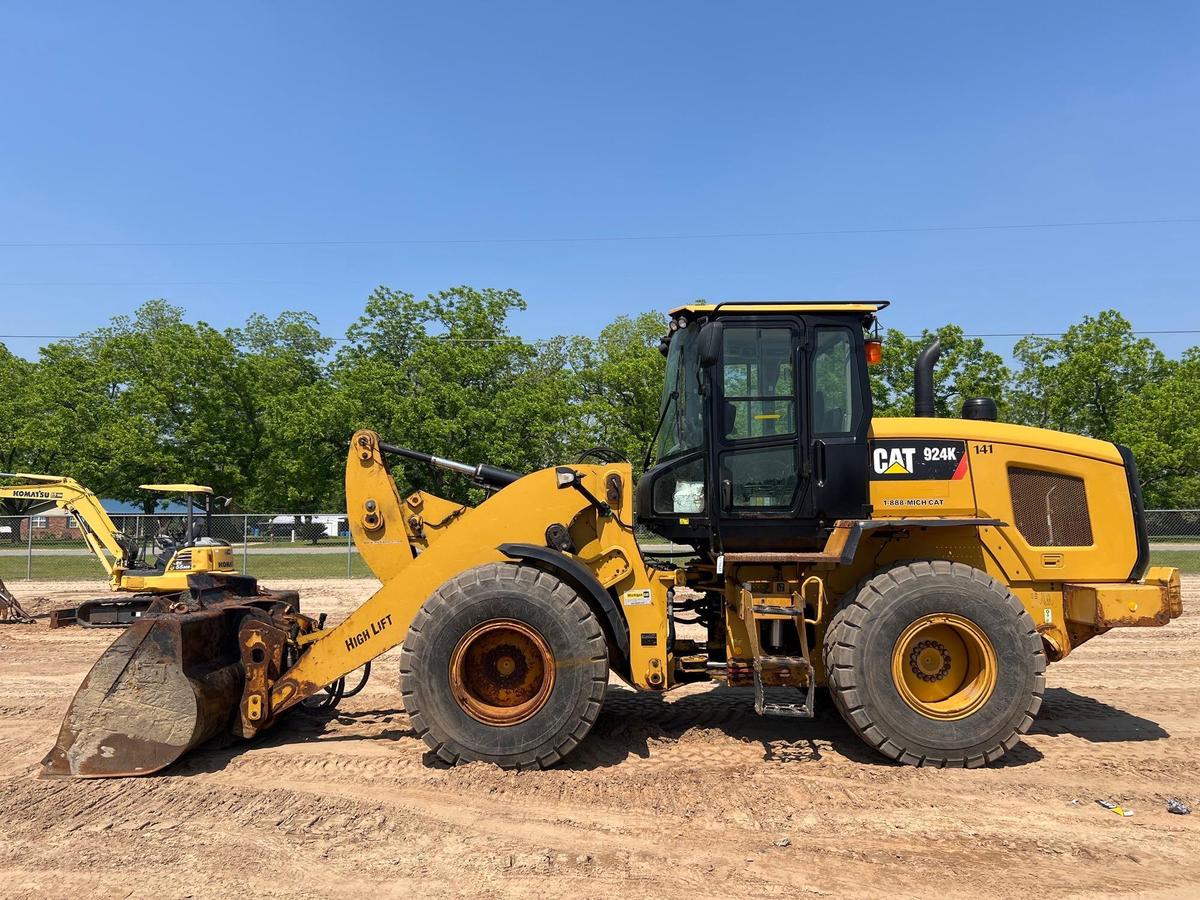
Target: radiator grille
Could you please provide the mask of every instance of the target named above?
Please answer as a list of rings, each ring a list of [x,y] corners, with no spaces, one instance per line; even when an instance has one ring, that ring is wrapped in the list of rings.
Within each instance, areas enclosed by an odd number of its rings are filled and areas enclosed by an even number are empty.
[[[1009,471],[1010,489],[1016,527],[1028,544],[1037,547],[1076,546],[1091,546],[1093,539],[1084,481],[1077,477],[1026,468],[1012,467]]]

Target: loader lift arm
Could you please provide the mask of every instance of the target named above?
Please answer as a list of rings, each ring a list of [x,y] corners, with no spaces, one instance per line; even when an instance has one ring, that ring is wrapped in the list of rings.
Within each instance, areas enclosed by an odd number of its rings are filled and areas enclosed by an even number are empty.
[[[72,702],[56,745],[44,762],[47,774],[104,777],[152,773],[225,728],[246,739],[268,727],[290,708],[324,691],[327,699],[343,695],[346,676],[402,643],[423,620],[422,613],[450,586],[491,572],[513,592],[484,604],[506,604],[530,589],[541,595],[552,615],[587,637],[588,651],[583,655],[561,648],[548,663],[561,684],[584,677],[602,694],[609,667],[641,688],[665,690],[667,662],[666,585],[675,574],[647,570],[629,525],[634,510],[629,463],[550,468],[522,475],[490,466],[470,466],[385,446],[374,432],[354,434],[345,463],[348,522],[359,553],[382,583],[379,590],[339,624],[326,628],[323,621],[300,613],[295,593],[262,590],[250,579],[229,575],[192,576],[186,592],[164,596],[103,655]],[[419,491],[402,497],[386,463],[390,454],[442,466],[477,480],[493,492],[475,507],[460,504]],[[637,604],[623,610],[619,598],[633,594]],[[599,714],[594,698],[587,707],[588,715]],[[119,736],[108,730],[119,720]]]
[[[307,643],[298,661],[263,695],[243,701],[243,714],[258,706],[266,711],[268,720],[400,644],[422,605],[436,590],[459,572],[491,563],[513,562],[513,556],[503,548],[523,544],[546,546],[548,527],[561,524],[592,540],[577,549],[579,558],[612,560],[601,583],[605,591],[619,583],[645,582],[648,576],[633,534],[618,521],[632,518],[632,494],[626,490],[618,500],[620,515],[601,516],[585,493],[573,489],[577,479],[563,479],[558,468],[522,475],[492,466],[457,463],[383,443],[375,433],[363,430],[353,436],[347,458],[345,483],[349,524],[357,548],[383,586],[340,624]],[[402,499],[387,464],[387,455],[397,455],[457,471],[496,491],[477,507],[460,506],[418,491]],[[609,636],[626,655],[630,651],[629,632],[610,595],[605,594],[606,604],[595,611],[609,624]],[[611,474],[629,483],[628,464],[581,466],[579,476],[604,494]],[[422,515],[427,508],[435,511],[436,520]],[[613,660],[619,670],[625,670],[624,661]],[[435,541],[437,552],[426,552]],[[591,598],[599,607],[594,589]]]

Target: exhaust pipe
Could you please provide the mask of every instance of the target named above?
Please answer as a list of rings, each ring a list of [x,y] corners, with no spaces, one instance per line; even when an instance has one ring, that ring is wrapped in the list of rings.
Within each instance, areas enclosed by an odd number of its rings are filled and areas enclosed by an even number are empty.
[[[934,398],[933,369],[941,354],[940,338],[936,338],[918,355],[914,368],[914,415],[918,417],[932,417],[936,415]]]

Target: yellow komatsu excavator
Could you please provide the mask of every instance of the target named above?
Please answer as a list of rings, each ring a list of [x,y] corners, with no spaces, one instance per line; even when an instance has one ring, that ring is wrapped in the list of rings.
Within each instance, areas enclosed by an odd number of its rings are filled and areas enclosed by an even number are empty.
[[[973,767],[1001,758],[1030,727],[1043,699],[1046,665],[1113,627],[1161,626],[1182,612],[1177,570],[1151,566],[1137,470],[1128,450],[1109,442],[997,422],[993,400],[969,398],[959,419],[934,418],[932,369],[940,348],[931,345],[916,362],[914,418],[874,418],[866,366],[880,355],[874,329],[883,301],[693,305],[673,310],[664,346],[668,365],[652,463],[635,487],[630,465],[611,456],[524,474],[443,459],[384,442],[371,430],[351,438],[345,480],[350,527],[359,550],[382,586],[339,625],[301,613],[295,593],[261,591],[251,578],[192,576],[188,591],[161,599],[99,659],[73,701],[44,769],[56,775],[109,776],[154,773],[215,734],[253,737],[309,697],[331,705],[347,694],[346,677],[399,645],[400,695],[415,730],[447,763],[478,760],[521,769],[551,766],[584,740],[602,708],[610,672],[642,691],[659,692],[702,679],[751,688],[758,713],[796,719],[810,717],[821,685],[851,728],[883,756],[911,765]],[[454,470],[491,491],[478,505],[462,505],[421,491],[402,495],[388,467],[396,459]],[[656,558],[635,539],[636,523],[692,550],[689,562]]]
[[[178,593],[187,589],[189,576],[217,572],[236,572],[231,544],[211,538],[211,487],[194,484],[144,484],[141,489],[168,496],[185,496],[187,507],[182,536],[174,537],[165,533],[154,536],[155,559],[141,561],[142,547],[139,541],[118,529],[95,494],[70,477],[25,473],[0,473],[0,477],[20,479],[23,483],[0,486],[0,500],[20,501],[24,514],[33,515],[56,507],[70,514],[78,524],[85,542],[104,568],[112,591],[138,595],[120,600],[93,600],[80,605],[76,611],[79,623],[88,626],[125,626],[146,611],[155,596]],[[204,517],[197,517],[197,503]]]

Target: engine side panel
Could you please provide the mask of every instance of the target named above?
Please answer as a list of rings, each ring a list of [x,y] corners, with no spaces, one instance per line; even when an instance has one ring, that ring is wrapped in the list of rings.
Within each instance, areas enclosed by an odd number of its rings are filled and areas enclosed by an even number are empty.
[[[871,498],[876,517],[975,516],[1001,519],[1007,527],[983,530],[981,536],[1009,582],[1050,581],[1126,582],[1139,556],[1135,514],[1123,462],[1114,445],[1038,429],[958,420],[928,419],[878,420],[871,443]],[[939,428],[951,436],[938,436]]]

